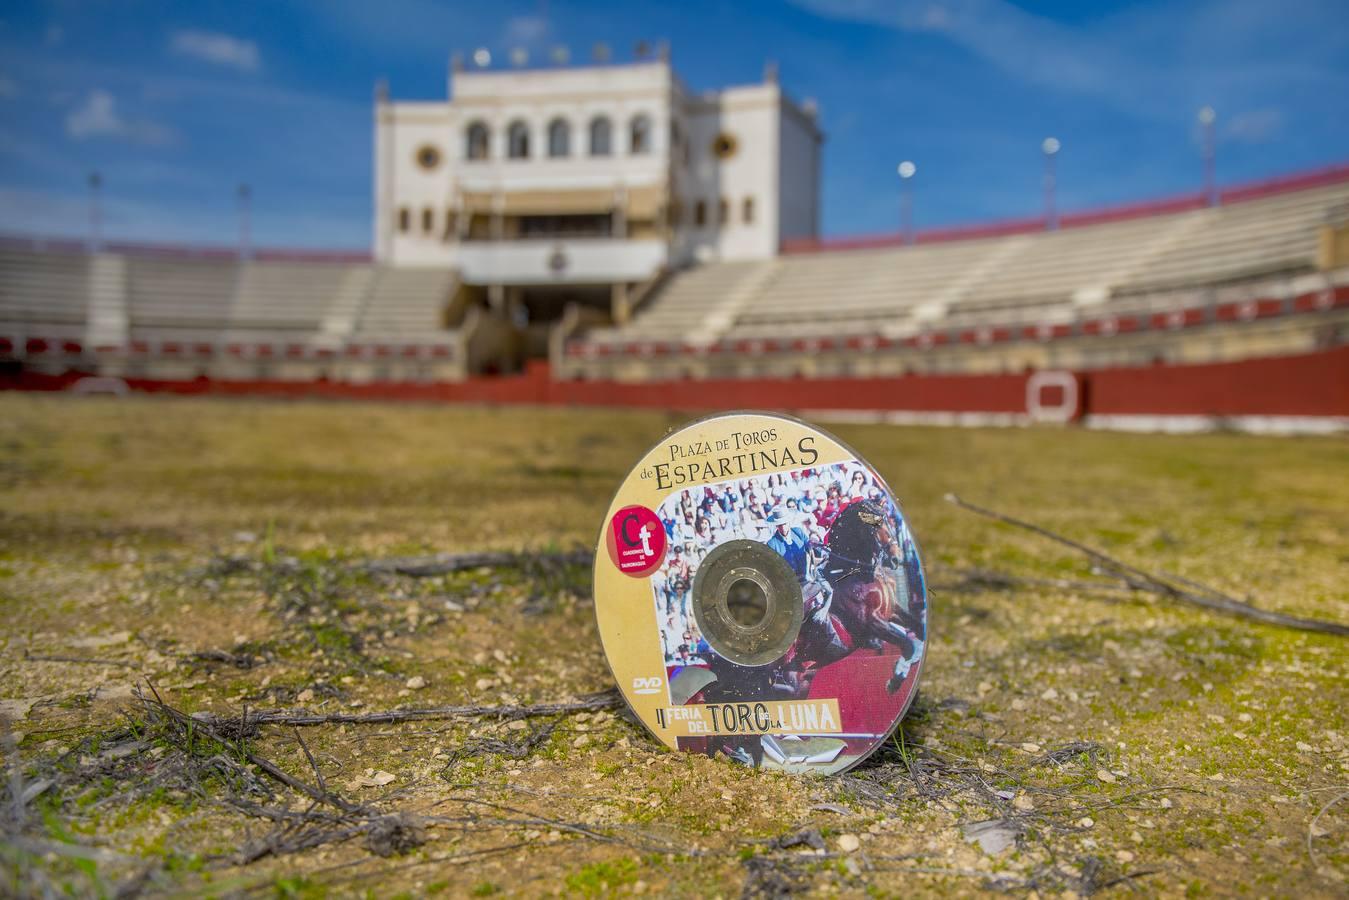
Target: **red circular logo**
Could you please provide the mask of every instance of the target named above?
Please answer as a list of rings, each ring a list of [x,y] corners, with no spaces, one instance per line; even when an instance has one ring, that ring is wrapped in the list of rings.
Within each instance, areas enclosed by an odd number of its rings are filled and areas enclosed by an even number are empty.
[[[634,505],[621,508],[611,520],[606,539],[607,546],[612,560],[620,571],[633,577],[646,577],[664,562],[667,538],[663,525],[653,511],[643,506]]]

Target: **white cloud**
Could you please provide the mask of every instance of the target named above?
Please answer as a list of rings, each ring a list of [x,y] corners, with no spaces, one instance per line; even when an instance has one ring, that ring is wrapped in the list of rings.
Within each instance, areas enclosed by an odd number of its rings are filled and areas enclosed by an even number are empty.
[[[95,89],[90,92],[83,102],[67,115],[65,125],[67,135],[76,140],[86,140],[98,138],[113,138],[147,146],[161,146],[175,142],[177,138],[176,132],[167,126],[145,120],[129,120],[123,117],[118,109],[115,97],[107,90]]]
[[[261,55],[255,42],[226,34],[187,29],[174,32],[170,40],[170,49],[174,54],[196,59],[213,64],[237,69],[244,72],[255,72],[261,67]]]
[[[1126,113],[1173,121],[1208,102],[1220,108],[1262,101],[1275,92],[1343,90],[1349,83],[1339,62],[1349,47],[1348,32],[1336,27],[1343,15],[1333,0],[1299,0],[1275,4],[1260,0],[1212,0],[1178,5],[1143,4],[1117,11],[1102,11],[1067,24],[1029,11],[1007,0],[792,0],[797,5],[826,18],[875,25],[907,34],[939,36],[1014,79],[1059,93],[1094,99]]]

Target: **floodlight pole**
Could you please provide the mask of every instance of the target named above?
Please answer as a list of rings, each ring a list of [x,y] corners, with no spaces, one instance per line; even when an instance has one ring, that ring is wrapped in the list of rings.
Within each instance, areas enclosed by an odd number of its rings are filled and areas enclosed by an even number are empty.
[[[1056,206],[1056,172],[1055,159],[1061,147],[1059,140],[1052,136],[1044,139],[1042,143],[1042,151],[1045,162],[1044,185],[1045,219],[1045,230],[1052,230],[1057,229],[1058,225]]]
[[[914,234],[912,220],[912,179],[916,172],[916,167],[913,162],[906,160],[899,164],[897,171],[901,180],[900,210],[901,216],[901,230],[904,243],[909,246],[914,244]]]
[[[237,192],[239,223],[239,241],[238,254],[240,259],[248,259],[252,255],[251,244],[251,187],[245,183],[240,183],[237,188]]]
[[[102,223],[101,200],[102,175],[96,170],[90,172],[87,180],[89,191],[89,252],[100,252],[102,244]]]
[[[1216,113],[1213,107],[1205,106],[1199,110],[1198,119],[1202,132],[1203,176],[1203,193],[1206,204],[1210,206],[1218,206],[1218,196],[1216,188],[1216,133],[1215,129]]]

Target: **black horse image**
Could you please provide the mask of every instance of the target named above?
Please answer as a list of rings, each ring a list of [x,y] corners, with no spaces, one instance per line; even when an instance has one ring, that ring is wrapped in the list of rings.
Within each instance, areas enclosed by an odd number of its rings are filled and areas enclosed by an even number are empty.
[[[887,643],[899,648],[901,656],[886,687],[892,694],[900,688],[909,670],[918,645],[925,637],[925,595],[916,565],[908,565],[887,510],[869,499],[851,504],[836,518],[826,538],[820,572],[824,582],[812,581],[805,586],[805,617],[798,637],[781,661],[771,666],[741,666],[714,653],[707,665],[716,678],[691,698],[690,703],[717,703],[780,699],[805,699],[816,671],[863,648],[878,648]],[[758,735],[728,735],[703,738],[681,738],[681,747],[701,750],[711,757],[721,752],[752,766],[761,766],[764,752]]]
[[[925,640],[925,592],[920,585],[911,591],[909,570],[891,520],[883,506],[869,499],[851,504],[836,518],[826,538],[826,558],[821,570],[825,584],[808,586],[806,615],[800,635],[787,655],[774,685],[778,692],[794,698],[805,697],[815,671],[862,648],[878,648],[885,643],[897,646],[902,655],[886,688],[892,693],[899,689],[915,655],[916,643]]]

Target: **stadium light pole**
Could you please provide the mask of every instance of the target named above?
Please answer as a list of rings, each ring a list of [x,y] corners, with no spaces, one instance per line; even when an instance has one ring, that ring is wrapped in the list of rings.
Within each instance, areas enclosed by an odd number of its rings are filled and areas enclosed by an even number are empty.
[[[1217,205],[1217,197],[1215,176],[1216,160],[1216,136],[1215,132],[1216,112],[1212,106],[1206,105],[1197,112],[1202,135],[1204,198],[1207,205],[1212,206]]]
[[[91,252],[98,252],[101,248],[102,239],[101,235],[102,225],[101,200],[102,175],[95,169],[89,173],[87,181],[89,190],[89,248]]]
[[[906,160],[898,163],[897,172],[901,180],[901,225],[904,243],[911,246],[914,242],[914,236],[912,222],[912,185],[911,181],[916,172],[916,166],[912,161]]]
[[[1045,224],[1046,230],[1052,230],[1057,228],[1056,196],[1056,182],[1055,159],[1061,148],[1061,142],[1055,137],[1051,136],[1045,138],[1042,142],[1041,147],[1045,162],[1044,186],[1045,206]]]
[[[239,222],[239,246],[238,251],[240,259],[248,259],[251,255],[251,187],[245,183],[240,183],[237,188],[237,195]]]

